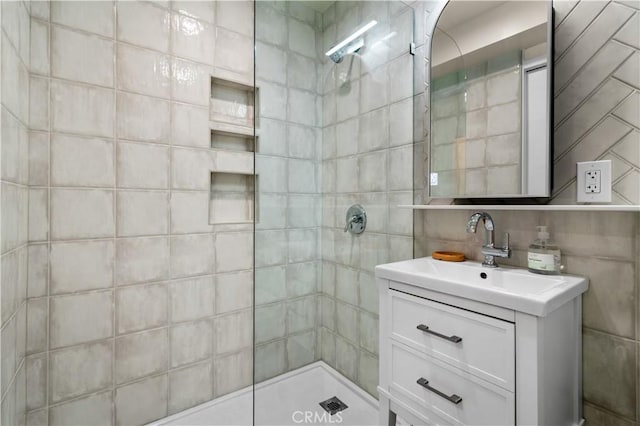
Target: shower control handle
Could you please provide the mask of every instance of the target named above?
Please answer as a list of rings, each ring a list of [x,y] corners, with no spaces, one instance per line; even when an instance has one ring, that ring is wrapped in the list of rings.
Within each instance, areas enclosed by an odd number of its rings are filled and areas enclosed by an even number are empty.
[[[365,231],[366,225],[366,213],[365,208],[358,204],[356,204],[351,206],[348,210],[346,214],[344,232],[349,232],[353,234],[359,234]]]

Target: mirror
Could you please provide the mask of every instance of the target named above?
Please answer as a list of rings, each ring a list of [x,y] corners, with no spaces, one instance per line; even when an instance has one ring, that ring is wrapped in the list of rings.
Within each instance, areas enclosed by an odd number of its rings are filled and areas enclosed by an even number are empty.
[[[430,82],[430,128],[429,195],[433,198],[489,198],[546,197],[550,196],[551,144],[550,114],[551,110],[552,25],[550,1],[454,1],[445,4],[438,18],[431,45]]]

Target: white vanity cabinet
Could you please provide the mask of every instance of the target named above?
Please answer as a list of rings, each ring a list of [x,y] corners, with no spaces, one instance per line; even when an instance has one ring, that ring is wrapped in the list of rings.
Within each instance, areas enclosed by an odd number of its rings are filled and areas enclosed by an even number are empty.
[[[395,275],[378,267],[376,271],[380,308],[380,369],[379,373],[380,425],[395,424],[396,414],[413,425],[579,425],[582,421],[581,402],[581,298],[579,294],[540,316],[427,288],[417,281],[392,279]]]

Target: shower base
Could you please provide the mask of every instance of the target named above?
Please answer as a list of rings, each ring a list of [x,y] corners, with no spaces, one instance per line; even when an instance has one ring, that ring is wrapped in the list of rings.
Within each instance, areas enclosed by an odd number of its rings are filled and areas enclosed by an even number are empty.
[[[292,425],[325,425],[372,426],[378,423],[377,401],[324,362],[320,361],[314,363],[255,385],[255,424],[279,426]],[[198,426],[225,426],[236,425],[249,426],[253,424],[253,386],[240,390],[184,411],[150,424],[152,426]],[[331,417],[319,404],[335,395],[349,407]]]

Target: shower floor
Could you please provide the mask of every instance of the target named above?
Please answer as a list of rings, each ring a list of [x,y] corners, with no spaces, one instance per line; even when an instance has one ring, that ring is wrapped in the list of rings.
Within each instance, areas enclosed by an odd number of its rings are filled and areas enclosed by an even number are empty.
[[[329,425],[366,426],[378,424],[377,401],[324,362],[320,361],[266,381],[255,386],[255,411],[256,425]],[[152,423],[151,426],[199,426],[252,425],[253,399],[252,386],[243,389]],[[320,407],[319,403],[334,396],[336,396],[347,405],[347,409],[331,417]]]

